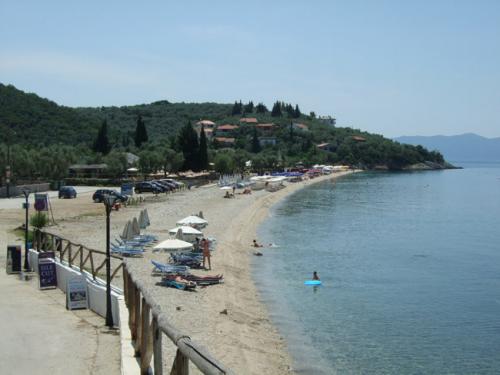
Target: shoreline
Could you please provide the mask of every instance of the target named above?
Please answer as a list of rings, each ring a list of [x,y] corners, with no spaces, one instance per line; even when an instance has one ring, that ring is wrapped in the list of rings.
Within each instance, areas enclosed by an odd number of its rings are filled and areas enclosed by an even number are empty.
[[[170,237],[168,232],[180,218],[202,211],[209,224],[203,231],[206,236],[214,236],[217,240],[216,250],[212,255],[212,271],[192,270],[197,275],[224,274],[225,284],[196,289],[193,294],[157,285],[161,278],[151,275],[152,267],[150,260],[168,261],[168,254],[146,252],[144,258],[130,258],[130,264],[135,276],[139,277],[174,326],[204,346],[220,361],[237,373],[246,374],[293,374],[292,362],[286,343],[269,317],[268,308],[262,300],[253,277],[252,261],[254,249],[250,244],[256,236],[258,228],[267,217],[272,206],[297,191],[313,184],[347,175],[354,171],[348,171],[321,176],[310,180],[289,184],[283,189],[275,192],[253,191],[251,195],[236,194],[235,199],[222,199],[223,193],[217,186],[208,186],[168,195],[164,195],[138,206],[129,206],[111,214],[111,238],[118,237],[127,221],[137,216],[141,210],[147,207],[152,226],[145,232],[156,234],[162,239]],[[53,207],[58,225],[47,227],[48,231],[95,249],[105,249],[105,218],[103,206],[92,202],[89,193],[74,200],[53,200]],[[22,220],[22,209],[3,211],[12,220]],[[165,366],[171,365],[173,344],[165,345]],[[192,365],[190,369],[194,375],[200,372]],[[121,274],[115,280],[121,284]]]

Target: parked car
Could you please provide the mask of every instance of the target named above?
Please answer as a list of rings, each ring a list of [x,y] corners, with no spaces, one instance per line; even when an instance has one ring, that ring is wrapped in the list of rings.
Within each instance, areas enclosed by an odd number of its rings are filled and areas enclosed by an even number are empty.
[[[103,202],[104,196],[107,195],[111,195],[115,196],[117,201],[122,202],[122,203],[127,201],[128,197],[125,195],[120,194],[118,191],[109,189],[99,189],[93,194],[92,198],[94,202],[99,202],[97,203]]]
[[[142,181],[144,182],[140,182],[136,183],[134,191],[139,194],[145,192],[151,192],[157,194],[162,192],[162,189],[148,181]]]
[[[77,197],[77,193],[75,188],[71,186],[64,186],[59,189],[58,197],[59,199],[64,198],[69,198],[67,199],[75,198]]]
[[[158,182],[164,185],[169,187],[171,191],[172,190],[176,190],[178,187],[178,186],[170,181],[169,181],[165,179],[161,179],[163,180],[158,180]]]
[[[166,191],[171,191],[175,189],[174,187],[173,187],[168,183],[161,180],[155,180],[154,183],[158,185],[161,185],[165,190]]]

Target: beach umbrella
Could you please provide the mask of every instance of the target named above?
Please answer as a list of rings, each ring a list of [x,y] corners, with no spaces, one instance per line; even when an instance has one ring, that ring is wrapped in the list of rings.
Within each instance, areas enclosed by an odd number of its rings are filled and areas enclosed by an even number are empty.
[[[176,239],[184,241],[185,239],[183,233],[182,227],[179,227],[178,231],[176,232],[175,237]]]
[[[194,247],[191,243],[177,239],[168,239],[163,241],[157,245],[152,249],[155,251],[175,251],[190,250]]]
[[[144,218],[144,213],[143,209],[140,213],[139,218],[138,220],[140,229],[146,229],[147,226],[145,221]]]
[[[206,226],[209,222],[197,216],[188,216],[183,219],[179,220],[176,224],[179,226],[187,225],[189,226],[193,226],[197,228]]]
[[[221,190],[232,190],[232,186],[224,186],[219,189]]]
[[[192,235],[203,236],[203,233],[197,229],[190,226],[181,226],[179,227],[173,228],[169,230],[169,232],[171,235],[175,235],[179,230],[182,230],[182,233],[185,234]]]
[[[130,240],[135,236],[133,229],[132,222],[129,220],[127,223],[127,233],[125,237],[125,239]]]
[[[137,218],[134,217],[132,222],[132,226],[133,234],[136,235],[140,235],[140,227]]]
[[[129,223],[130,222],[127,222],[124,227],[121,237],[124,238],[128,237],[127,236],[128,229]]]
[[[148,208],[144,209],[144,214],[146,226],[150,226],[150,221],[147,209]]]

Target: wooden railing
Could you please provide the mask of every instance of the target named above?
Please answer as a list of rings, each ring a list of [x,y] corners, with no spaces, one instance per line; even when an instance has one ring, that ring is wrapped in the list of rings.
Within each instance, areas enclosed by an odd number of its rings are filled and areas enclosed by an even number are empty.
[[[80,244],[78,244],[54,234],[41,230],[35,229],[33,238],[34,240],[33,247],[38,251],[54,251],[61,261],[65,261],[71,266],[79,267],[80,271],[87,271],[91,273],[94,280],[106,263],[106,253],[103,251],[92,249]],[[119,261],[119,265],[113,264],[117,262],[111,262],[114,267],[111,276],[111,281],[123,266],[122,262],[123,258],[117,255],[111,254],[111,258]]]
[[[154,375],[163,375],[162,338],[164,333],[177,348],[170,375],[189,375],[189,360],[204,374],[214,375],[229,374],[234,374],[209,354],[207,350],[195,342],[191,341],[190,337],[180,332],[168,322],[166,315],[162,313],[160,306],[155,303],[147,288],[127,270],[127,260],[125,260],[123,270],[124,290],[125,302],[129,312],[129,325],[136,355],[139,359],[141,374],[149,374],[152,360]]]

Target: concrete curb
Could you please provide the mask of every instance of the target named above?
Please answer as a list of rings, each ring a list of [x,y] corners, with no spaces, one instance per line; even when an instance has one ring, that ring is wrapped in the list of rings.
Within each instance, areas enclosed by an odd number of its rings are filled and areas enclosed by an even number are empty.
[[[140,367],[138,362],[135,356],[135,351],[132,344],[131,332],[128,326],[129,316],[128,310],[125,303],[124,299],[120,298],[118,301],[119,311],[120,342],[121,366],[121,375],[135,375],[140,373]]]

